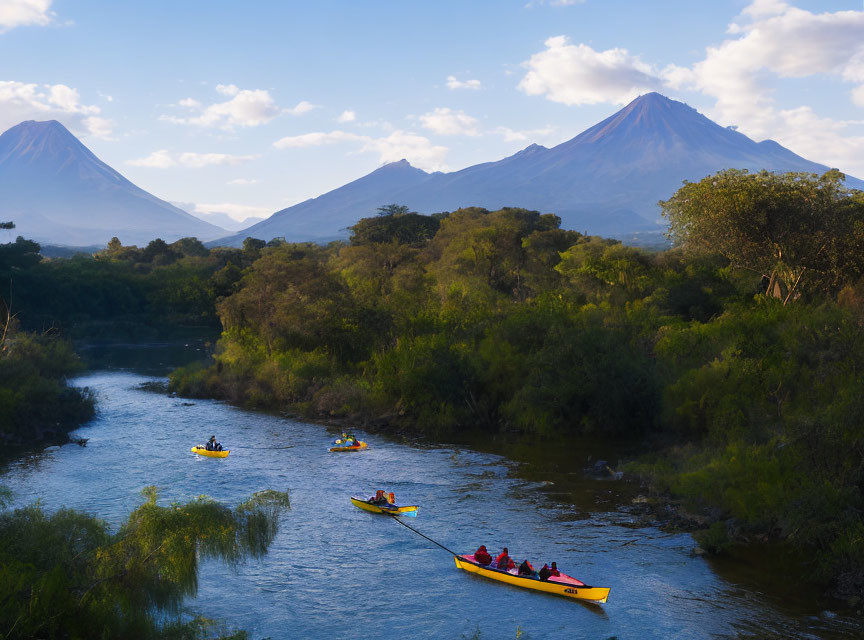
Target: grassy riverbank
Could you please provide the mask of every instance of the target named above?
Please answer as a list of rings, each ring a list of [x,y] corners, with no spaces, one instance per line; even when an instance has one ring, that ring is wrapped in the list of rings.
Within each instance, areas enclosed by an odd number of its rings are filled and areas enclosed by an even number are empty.
[[[212,364],[181,368],[171,376],[172,388],[182,394],[223,398],[245,406],[298,412],[314,418],[337,418],[449,440],[465,429],[552,439],[589,434],[610,441],[638,439],[651,453],[630,463],[627,470],[696,515],[706,531],[699,537],[712,552],[757,542],[780,542],[807,560],[810,575],[846,595],[864,594],[864,557],[861,550],[864,434],[858,380],[864,366],[862,260],[864,198],[844,190],[837,174],[780,176],[728,172],[684,188],[664,206],[680,248],[647,253],[613,241],[559,229],[557,217],[516,209],[466,209],[434,216],[401,213],[362,220],[354,227],[350,245],[280,245],[265,249],[239,280],[233,293],[216,303],[223,330]]]

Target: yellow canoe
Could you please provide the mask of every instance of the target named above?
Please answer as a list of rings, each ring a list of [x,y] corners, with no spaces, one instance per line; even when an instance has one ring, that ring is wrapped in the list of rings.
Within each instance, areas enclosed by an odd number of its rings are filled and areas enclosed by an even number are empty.
[[[606,603],[610,590],[609,588],[595,587],[589,586],[563,573],[557,577],[551,577],[547,580],[543,581],[533,577],[517,575],[516,570],[505,571],[483,566],[474,561],[473,555],[454,556],[456,566],[462,570],[519,587],[550,593],[580,600],[597,603]]]
[[[358,445],[346,446],[334,446],[329,449],[330,452],[340,452],[355,451],[364,449],[368,446],[366,442],[360,441]]]
[[[420,506],[414,505],[396,506],[389,508],[376,505],[370,503],[364,499],[352,496],[350,499],[353,505],[363,510],[375,513],[383,514],[398,515],[408,514],[415,515]]]
[[[192,446],[191,451],[199,455],[208,457],[221,458],[225,458],[229,456],[230,450],[215,451],[208,451],[203,445],[197,445],[193,447]]]

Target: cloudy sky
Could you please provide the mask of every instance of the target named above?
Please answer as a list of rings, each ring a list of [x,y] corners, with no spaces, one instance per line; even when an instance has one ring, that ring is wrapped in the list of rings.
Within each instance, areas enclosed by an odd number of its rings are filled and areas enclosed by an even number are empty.
[[[655,90],[688,103],[723,125],[732,125],[757,140],[771,138],[806,157],[864,178],[864,7],[861,0],[713,0],[320,0],[316,1],[164,0],[110,2],[91,0],[0,0],[0,131],[28,119],[61,121],[99,156],[138,185],[169,201],[192,203],[200,211],[224,211],[237,218],[267,214],[329,190],[403,157],[425,170],[451,170],[509,155],[533,142],[550,146],[571,138],[642,93]]]

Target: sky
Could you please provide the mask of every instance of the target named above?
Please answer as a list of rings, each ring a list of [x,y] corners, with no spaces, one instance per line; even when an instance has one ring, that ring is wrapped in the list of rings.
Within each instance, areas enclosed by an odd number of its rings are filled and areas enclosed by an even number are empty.
[[[198,212],[225,212],[237,219],[266,215],[357,179],[385,163],[405,158],[426,171],[450,171],[505,157],[533,143],[549,146],[568,140],[644,93],[656,91],[689,104],[722,125],[734,127],[756,140],[773,139],[804,157],[864,178],[864,7],[861,0],[651,0],[245,0],[122,0],[0,0],[0,132],[24,120],[60,120],[103,160],[150,193]]]

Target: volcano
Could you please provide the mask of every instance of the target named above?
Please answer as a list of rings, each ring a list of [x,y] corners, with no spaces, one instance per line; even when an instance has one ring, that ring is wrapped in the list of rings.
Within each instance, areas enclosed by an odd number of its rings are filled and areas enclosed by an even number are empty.
[[[71,246],[104,245],[115,235],[125,244],[144,244],[158,237],[170,242],[182,237],[194,236],[205,240],[225,235],[224,229],[201,220],[141,189],[99,159],[58,121],[24,121],[0,135],[0,220],[10,220],[16,223],[15,233],[43,243]]]
[[[316,240],[347,236],[344,229],[384,204],[397,203],[426,214],[474,205],[494,209],[506,206],[522,207],[560,215],[563,227],[618,238],[641,232],[659,232],[663,227],[657,202],[674,194],[684,180],[696,181],[726,168],[779,172],[798,171],[822,174],[829,167],[807,160],[771,140],[757,142],[731,128],[722,127],[688,105],[651,92],[636,99],[616,113],[568,141],[549,149],[535,143],[502,160],[472,166],[455,172],[427,174],[403,161],[387,165],[360,179],[321,196],[277,212],[268,219],[218,243],[237,245],[247,236],[265,239],[283,235],[288,240]],[[864,188],[864,182],[848,176],[849,187]]]

